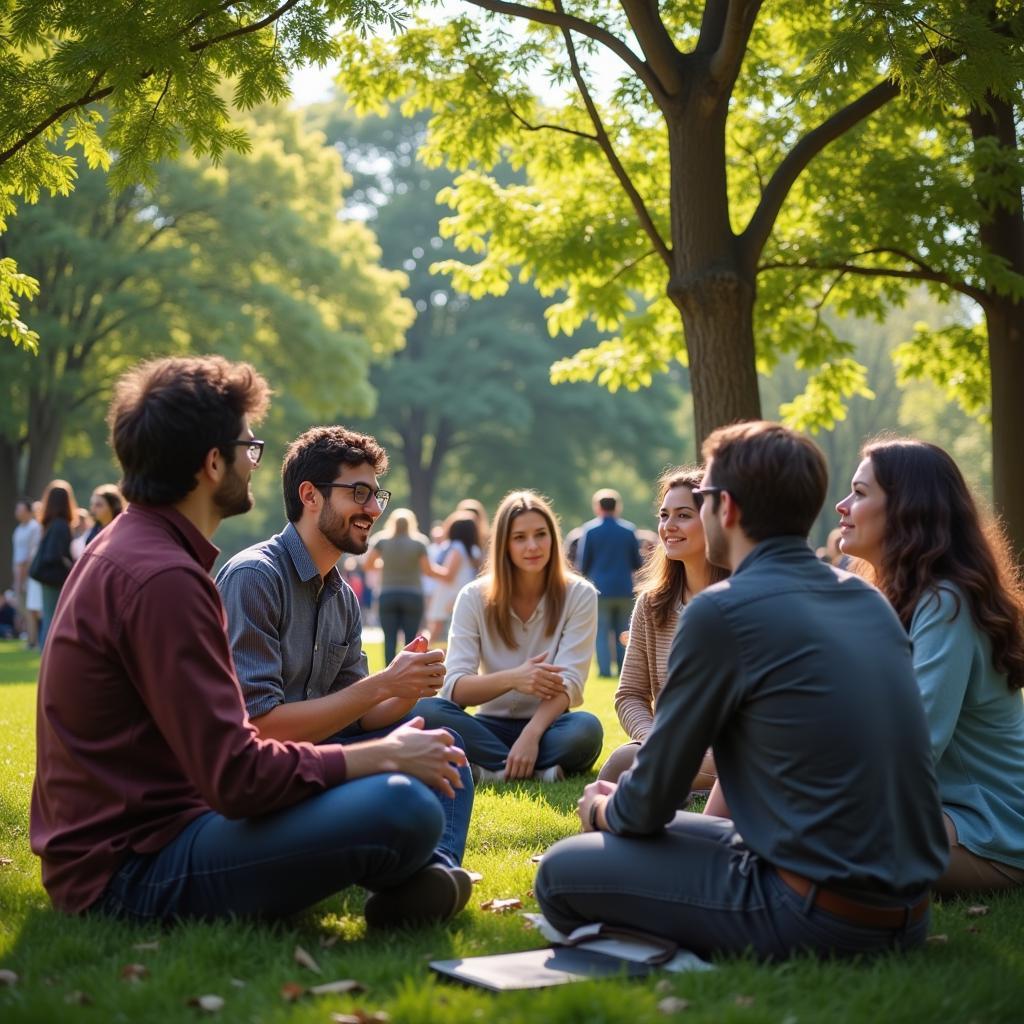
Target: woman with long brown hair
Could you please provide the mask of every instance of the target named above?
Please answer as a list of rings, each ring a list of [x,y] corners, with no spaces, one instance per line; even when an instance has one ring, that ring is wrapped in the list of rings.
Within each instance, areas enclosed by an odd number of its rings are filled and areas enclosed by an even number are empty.
[[[490,534],[488,573],[461,589],[453,611],[446,663],[446,678],[439,697],[420,701],[413,712],[424,716],[430,728],[452,728],[461,735],[477,781],[503,781],[534,777],[547,782],[590,769],[600,752],[604,733],[599,720],[590,713],[567,710],[580,705],[593,653],[597,618],[597,592],[591,583],[567,569],[557,522],[548,502],[533,491],[513,491],[499,505]],[[480,707],[474,716],[463,710],[471,705]]]
[[[29,570],[29,575],[42,585],[42,612],[39,633],[39,649],[43,649],[49,626],[52,620],[61,591],[73,564],[71,548],[72,537],[71,524],[77,520],[78,510],[73,490],[66,480],[54,479],[47,487],[41,500],[42,506],[40,517],[43,533],[38,549]]]
[[[629,637],[614,704],[620,722],[631,741],[614,750],[602,768],[598,778],[615,783],[622,773],[632,767],[637,752],[653,726],[655,702],[667,678],[667,662],[679,617],[687,603],[709,585],[728,577],[729,572],[707,562],[703,527],[700,518],[700,495],[693,493],[699,488],[704,472],[701,467],[676,467],[667,470],[658,481],[658,543],[638,575],[638,594],[630,625]],[[714,762],[709,753],[692,785],[695,790],[711,789],[715,781]]]
[[[883,439],[866,444],[849,493],[838,505],[843,552],[865,561],[908,632],[913,646],[913,661],[928,720],[940,796],[951,849],[950,864],[935,889],[948,893],[1008,888],[1024,884],[1024,606],[1020,584],[1004,538],[995,525],[984,522],[956,463],[942,448],[914,439]]]

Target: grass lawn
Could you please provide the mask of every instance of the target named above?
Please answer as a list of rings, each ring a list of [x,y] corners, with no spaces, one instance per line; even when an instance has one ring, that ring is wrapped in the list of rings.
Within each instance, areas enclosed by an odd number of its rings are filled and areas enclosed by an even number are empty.
[[[681,1021],[795,1024],[813,1021],[1013,1022],[1024,1020],[1024,896],[987,899],[985,916],[969,916],[966,903],[947,903],[933,911],[932,940],[922,952],[861,963],[820,964],[807,958],[768,968],[743,960],[723,961],[713,972],[572,985],[548,990],[497,996],[436,981],[425,964],[428,959],[524,949],[543,944],[515,913],[498,916],[478,909],[487,898],[519,896],[533,910],[531,855],[576,830],[574,811],[580,780],[553,785],[526,783],[503,789],[482,786],[477,795],[466,866],[484,874],[472,904],[452,925],[384,937],[367,937],[360,913],[362,893],[353,891],[276,926],[186,924],[166,930],[60,917],[51,911],[39,880],[39,865],[28,849],[28,810],[33,770],[36,659],[11,644],[0,644],[0,968],[17,973],[16,984],[0,987],[0,1021],[190,1022],[206,1014],[188,1000],[205,994],[225,1000],[215,1019],[234,1022],[329,1022],[333,1014],[386,1013],[394,1023],[545,1022],[665,1021],[658,1004],[673,995],[689,1005],[673,1015]],[[613,682],[591,679],[587,707],[603,717],[609,751],[623,738],[612,709]],[[283,986],[355,978],[367,987],[363,993],[285,999]],[[296,945],[308,950],[323,971],[319,977],[293,959]],[[137,981],[121,977],[126,964],[144,964],[148,973]]]

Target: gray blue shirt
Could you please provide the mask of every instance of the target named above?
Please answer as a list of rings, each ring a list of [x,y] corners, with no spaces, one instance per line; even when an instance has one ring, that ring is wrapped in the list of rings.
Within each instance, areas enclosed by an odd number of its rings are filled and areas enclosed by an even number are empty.
[[[282,532],[237,554],[225,564],[215,578],[227,612],[228,632],[238,678],[250,718],[258,718],[282,703],[326,696],[368,675],[367,659],[361,645],[361,617],[357,597],[334,566],[323,580],[294,525],[289,523]]]
[[[883,596],[861,579],[820,562],[801,537],[785,536],[761,542],[742,562],[731,578],[704,591],[683,609],[669,660],[667,682],[659,697],[652,730],[606,809],[611,830],[640,836],[658,833],[675,815],[709,745],[713,747],[719,777],[735,823],[748,848],[766,860],[829,887],[898,898],[919,894],[942,874],[948,855],[926,722],[913,671],[909,638]]]
[[[914,666],[925,708],[943,809],[955,823],[959,843],[978,855],[1024,869],[1024,699],[1020,690],[1009,690],[1006,677],[993,667],[990,639],[973,621],[965,596],[953,584],[943,583],[936,592],[923,596],[916,608],[910,626]]]

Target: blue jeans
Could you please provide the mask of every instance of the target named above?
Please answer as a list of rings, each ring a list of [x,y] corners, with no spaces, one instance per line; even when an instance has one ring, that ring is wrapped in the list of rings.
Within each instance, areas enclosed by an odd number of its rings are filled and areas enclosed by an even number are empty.
[[[597,921],[663,936],[700,955],[753,953],[761,959],[782,959],[801,950],[844,956],[923,945],[930,920],[927,912],[918,921],[892,930],[857,925],[821,909],[786,885],[771,866],[746,847],[730,819],[680,812],[662,834],[631,838],[595,831],[566,839],[549,849],[541,862],[533,889],[547,919],[564,933]]]
[[[468,765],[459,769],[459,775],[463,785],[463,789],[456,789],[454,799],[445,796],[436,790],[432,790],[440,803],[445,817],[445,826],[433,860],[452,866],[460,866],[464,855],[474,800],[474,785],[472,775]],[[419,713],[414,708],[413,712],[389,726],[377,730],[365,731],[355,722],[323,742],[344,745],[388,735],[393,730]],[[461,736],[449,728],[455,746],[465,749]],[[436,728],[428,723],[426,728]]]
[[[136,921],[169,921],[176,918],[279,917],[301,910],[355,883],[373,890],[397,886],[430,861],[443,827],[443,817],[429,788],[409,776],[394,774],[355,779],[280,811],[256,818],[229,820],[212,811],[191,822],[182,833],[155,854],[129,856],[91,910]]]
[[[510,749],[528,723],[529,719],[513,719],[479,714],[471,715],[454,702],[441,698],[426,698],[416,703],[412,714],[424,716],[428,728],[442,728],[459,733],[465,741],[463,747],[470,762],[492,771],[503,770]],[[540,770],[559,764],[566,774],[584,773],[591,768],[599,755],[603,745],[603,727],[595,716],[587,712],[565,712],[550,725],[541,738],[535,769]]]
[[[620,672],[626,650],[619,640],[620,634],[629,629],[630,619],[634,602],[632,597],[610,597],[598,596],[598,619],[595,645],[599,674],[604,677],[611,677],[613,673],[611,667],[610,652],[612,645],[616,653],[616,667]]]
[[[384,652],[385,664],[389,665],[397,653],[397,638],[400,631],[403,635],[405,644],[411,642],[418,633],[424,612],[424,598],[421,592],[389,590],[381,593],[379,599],[379,613],[380,623],[384,636]]]

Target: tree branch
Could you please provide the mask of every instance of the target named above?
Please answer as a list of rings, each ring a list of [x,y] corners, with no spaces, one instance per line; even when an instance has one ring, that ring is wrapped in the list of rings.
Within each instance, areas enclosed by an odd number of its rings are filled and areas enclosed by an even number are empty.
[[[553,26],[566,30],[575,31],[602,44],[622,60],[640,79],[656,99],[665,97],[657,77],[647,63],[639,58],[626,43],[610,32],[581,18],[568,15],[560,7],[555,11],[535,7],[506,0],[466,0],[472,5],[489,11]]]
[[[671,270],[672,264],[672,255],[669,247],[661,236],[643,200],[617,155],[607,133],[580,68],[570,30],[563,26],[562,31],[569,57],[572,74],[596,131],[598,143],[631,202],[641,224],[648,235],[655,249]],[[561,11],[561,0],[554,0],[557,9]]]
[[[620,268],[598,287],[599,290],[611,284],[629,272],[650,256],[657,252],[653,249],[632,260],[626,261]]]
[[[298,4],[301,0],[286,0],[286,2],[259,21],[245,25],[240,26],[235,29],[217,36],[189,45],[189,51],[193,53],[199,53],[216,44],[227,40],[256,32],[275,22],[289,10]]]
[[[619,0],[649,66],[656,76],[664,92],[670,95],[678,95],[684,88],[683,56],[676,47],[661,18],[656,0]]]
[[[533,132],[545,129],[564,133],[591,141],[598,142],[596,135],[555,124],[547,123],[533,124],[529,122],[516,110],[506,95],[498,91],[485,77],[474,64],[470,63],[466,66],[489,91],[503,102],[511,115],[525,130]]]
[[[762,252],[783,204],[796,180],[814,158],[832,142],[839,138],[899,94],[899,85],[891,78],[881,82],[803,136],[792,148],[773,174],[749,223],[739,239],[742,261],[752,268]],[[945,65],[963,55],[950,51],[941,51],[935,55],[935,60]],[[921,64],[926,63],[931,57],[922,57]]]
[[[814,271],[836,271],[841,273],[862,276],[888,277],[907,280],[928,281],[940,284],[968,297],[982,305],[986,302],[988,297],[984,290],[970,285],[943,272],[932,269],[919,260],[906,257],[919,265],[914,270],[907,269],[865,266],[860,264],[837,261],[798,261],[794,262],[776,261],[760,264],[757,268],[757,272],[779,269],[790,269]],[[874,252],[884,252],[888,250],[870,250]]]
[[[727,0],[727,6],[722,22],[722,28],[719,42],[712,55],[709,70],[712,79],[725,90],[730,90],[737,77],[751,32],[762,4],[762,0]]]

